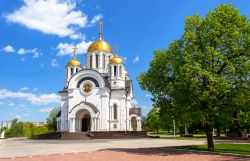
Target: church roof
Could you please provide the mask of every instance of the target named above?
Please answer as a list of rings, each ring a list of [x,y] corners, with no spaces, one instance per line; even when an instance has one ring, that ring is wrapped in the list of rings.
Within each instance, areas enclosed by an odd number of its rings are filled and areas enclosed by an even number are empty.
[[[106,51],[108,53],[112,53],[112,49],[110,45],[100,37],[99,39],[91,44],[88,49],[88,52],[101,51]]]
[[[134,108],[130,108],[129,111],[129,115],[136,114],[137,116],[141,116],[141,108],[132,107]]]
[[[123,61],[120,57],[116,56],[114,56],[110,59],[109,64],[115,64],[113,63],[118,64],[122,64],[123,62]]]

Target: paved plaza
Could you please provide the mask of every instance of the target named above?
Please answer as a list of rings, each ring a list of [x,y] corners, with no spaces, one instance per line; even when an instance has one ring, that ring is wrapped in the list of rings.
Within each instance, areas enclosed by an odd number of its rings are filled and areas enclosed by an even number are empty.
[[[0,146],[0,160],[36,161],[58,160],[62,161],[64,160],[77,161],[95,161],[99,160],[104,161],[150,161],[170,160],[172,161],[176,160],[193,161],[208,161],[221,160],[232,161],[230,160],[244,161],[249,159],[235,156],[228,156],[204,153],[200,153],[194,152],[169,149],[167,147],[175,146],[188,145],[193,145],[204,144],[204,141],[184,140],[156,139],[133,139],[111,140],[106,139],[98,140],[32,140],[24,138],[14,138],[5,140]]]

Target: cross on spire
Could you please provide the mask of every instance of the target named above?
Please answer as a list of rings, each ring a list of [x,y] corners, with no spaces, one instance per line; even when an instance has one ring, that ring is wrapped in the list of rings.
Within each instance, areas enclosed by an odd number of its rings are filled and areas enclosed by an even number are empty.
[[[119,46],[120,45],[116,44],[114,46],[114,52],[115,56],[118,56],[118,52],[119,54],[118,50]]]
[[[102,38],[103,28],[103,24],[102,20],[100,20],[99,25],[99,38],[101,39]]]
[[[76,58],[76,51],[78,48],[77,49],[76,45],[72,48],[74,52],[74,58]]]

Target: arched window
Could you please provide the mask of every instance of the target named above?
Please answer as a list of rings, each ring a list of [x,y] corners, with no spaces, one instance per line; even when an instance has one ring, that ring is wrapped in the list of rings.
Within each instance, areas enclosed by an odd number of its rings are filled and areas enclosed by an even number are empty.
[[[114,104],[113,111],[114,120],[117,120],[117,106],[118,105]]]
[[[78,68],[76,68],[76,72],[78,72]]]
[[[114,76],[117,76],[117,68],[115,64],[114,69]]]
[[[96,68],[98,68],[98,54],[96,54]]]
[[[105,68],[105,55],[103,55],[103,62],[102,65],[103,63],[103,68]]]
[[[92,68],[92,54],[90,57],[90,68]]]

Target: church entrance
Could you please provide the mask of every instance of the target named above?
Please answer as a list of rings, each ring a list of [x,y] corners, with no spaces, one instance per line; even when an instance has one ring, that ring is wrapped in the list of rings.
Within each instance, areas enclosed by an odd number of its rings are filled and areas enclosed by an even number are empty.
[[[82,119],[82,130],[83,132],[90,131],[90,115],[89,114],[85,114],[83,118]]]
[[[136,117],[132,117],[131,120],[131,126],[133,131],[137,131],[137,121]]]
[[[91,131],[91,115],[89,111],[85,109],[80,109],[82,110],[79,110],[76,114],[75,131],[78,132],[84,132]]]

